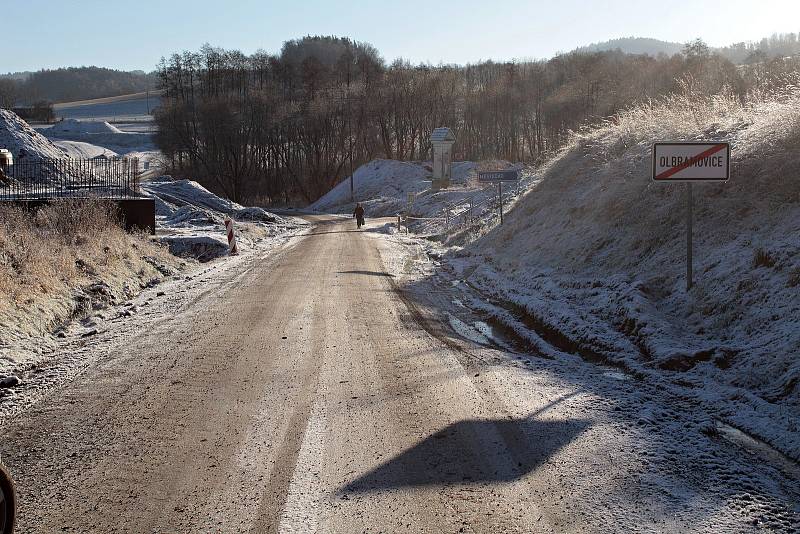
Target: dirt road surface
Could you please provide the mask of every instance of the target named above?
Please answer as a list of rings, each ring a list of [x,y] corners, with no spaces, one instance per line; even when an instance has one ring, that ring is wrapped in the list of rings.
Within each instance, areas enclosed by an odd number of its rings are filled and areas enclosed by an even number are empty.
[[[673,487],[662,480],[682,478],[680,495],[651,494],[645,450],[636,453],[605,389],[552,379],[553,369],[538,375],[479,362],[499,352],[474,346],[472,364],[461,349],[465,340],[448,340],[424,327],[425,316],[398,289],[398,281],[382,262],[377,234],[356,232],[350,220],[320,218],[309,234],[292,239],[282,250],[248,260],[239,268],[221,272],[206,289],[166,295],[170,313],[131,319],[90,367],[6,422],[0,430],[4,460],[17,476],[21,503],[20,532],[572,532],[622,530],[714,529],[722,523],[734,531],[753,528],[751,508],[732,506],[730,494],[721,495],[680,461],[659,475],[658,488]],[[792,526],[796,488],[777,474],[773,488],[751,491],[778,529]],[[718,443],[721,472],[735,448]],[[619,387],[613,378],[601,377],[608,388]]]

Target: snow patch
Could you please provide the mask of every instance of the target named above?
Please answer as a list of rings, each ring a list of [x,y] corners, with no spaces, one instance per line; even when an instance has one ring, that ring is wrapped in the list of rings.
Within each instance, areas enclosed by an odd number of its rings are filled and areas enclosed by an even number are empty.
[[[52,158],[56,159],[63,158],[67,155],[63,149],[57,146],[44,136],[38,132],[17,115],[11,111],[4,109],[0,109],[0,148],[4,148],[10,151],[14,157],[15,163],[22,161],[26,158],[39,159]]]

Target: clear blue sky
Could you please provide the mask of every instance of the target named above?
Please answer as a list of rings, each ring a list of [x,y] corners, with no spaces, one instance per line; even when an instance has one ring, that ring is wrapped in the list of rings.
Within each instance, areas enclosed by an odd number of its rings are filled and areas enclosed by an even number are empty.
[[[485,1],[423,0],[358,1],[336,0],[277,1],[261,0],[5,0],[0,5],[3,20],[0,72],[34,70],[64,66],[96,65],[115,68],[152,70],[161,57],[186,49],[195,50],[205,43],[250,53],[260,49],[276,53],[284,41],[310,34],[338,35],[372,43],[388,61],[401,56],[415,63],[463,63],[486,59],[545,58],[583,45],[618,37],[638,36],[683,42],[699,36],[713,46],[758,39],[774,32],[800,32],[800,0],[618,0],[596,1],[564,0],[489,0]]]

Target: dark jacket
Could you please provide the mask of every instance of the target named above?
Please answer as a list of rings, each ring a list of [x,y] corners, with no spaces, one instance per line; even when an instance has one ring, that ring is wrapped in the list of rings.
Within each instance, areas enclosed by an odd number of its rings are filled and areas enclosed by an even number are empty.
[[[354,217],[358,219],[364,219],[364,208],[361,206],[357,206],[354,211],[353,216]]]

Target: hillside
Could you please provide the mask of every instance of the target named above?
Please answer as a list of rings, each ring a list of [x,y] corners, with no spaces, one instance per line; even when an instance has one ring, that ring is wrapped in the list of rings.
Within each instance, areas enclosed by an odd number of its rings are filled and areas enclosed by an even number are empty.
[[[625,53],[632,54],[642,54],[656,57],[660,54],[672,55],[680,53],[683,49],[684,45],[681,43],[664,41],[652,38],[634,37],[614,39],[599,43],[595,43],[576,49],[577,53],[591,53],[620,50]]]
[[[641,376],[665,377],[679,395],[704,400],[723,418],[766,439],[796,458],[800,458],[800,436],[796,423],[800,407],[800,326],[800,86],[744,106],[736,99],[724,97],[676,96],[625,112],[601,128],[575,136],[569,146],[540,172],[541,182],[516,204],[503,226],[494,228],[452,257],[452,264],[470,283],[514,311],[496,317],[540,345],[542,337],[560,350],[621,366]],[[695,288],[687,294],[685,287],[685,196],[683,184],[655,184],[650,179],[650,146],[655,140],[712,138],[732,142],[732,177],[729,183],[695,186]]]
[[[89,67],[74,67],[55,69],[44,69],[36,72],[19,74],[9,74],[4,77],[15,82],[16,87],[17,101],[19,105],[30,105],[38,101],[45,101],[57,103],[102,98],[141,92],[155,88],[156,81],[153,75],[138,71],[130,72],[91,66]]]
[[[791,56],[800,54],[800,39],[797,34],[775,34],[755,42],[740,42],[720,47],[711,47],[712,51],[736,64],[741,64],[762,59],[770,59]],[[578,48],[574,52],[581,53],[593,53],[619,50],[624,53],[656,57],[660,54],[671,56],[682,52],[685,44],[641,37],[627,37],[614,39]]]

